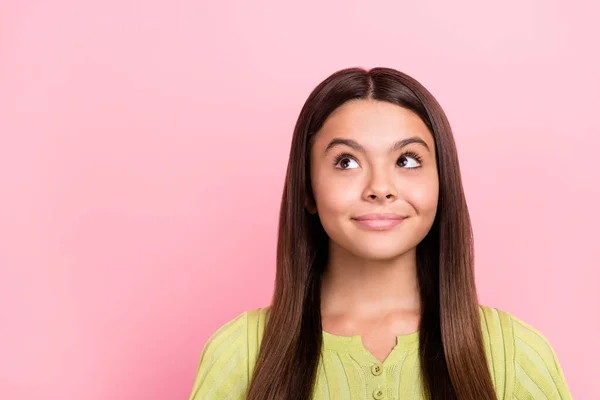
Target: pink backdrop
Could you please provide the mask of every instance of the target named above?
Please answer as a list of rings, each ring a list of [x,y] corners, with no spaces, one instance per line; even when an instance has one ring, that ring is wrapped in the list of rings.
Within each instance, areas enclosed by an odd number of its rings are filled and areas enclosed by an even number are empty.
[[[216,328],[244,310],[268,304],[273,286],[277,216],[293,125],[306,96],[321,79],[344,66],[391,66],[413,75],[431,90],[445,108],[455,131],[476,238],[477,279],[482,303],[509,311],[541,330],[555,347],[575,399],[600,399],[597,378],[600,374],[598,228],[600,224],[600,170],[598,166],[600,85],[598,2],[514,0],[490,3],[473,0],[401,2],[304,1],[291,5],[276,1],[16,1],[0,4],[0,399],[188,399],[202,346]]]

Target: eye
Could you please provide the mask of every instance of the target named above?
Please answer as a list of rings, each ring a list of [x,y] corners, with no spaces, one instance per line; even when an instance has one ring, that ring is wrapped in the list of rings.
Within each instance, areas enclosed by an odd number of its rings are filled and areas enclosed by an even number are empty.
[[[418,155],[414,153],[410,152],[406,152],[399,157],[398,161],[398,165],[403,168],[410,169],[419,168],[421,165],[421,157]]]
[[[400,156],[397,163],[401,168],[409,169],[413,169],[421,167],[421,158],[418,154],[411,152],[406,152]],[[355,158],[351,155],[347,153],[343,153],[335,158],[334,163],[335,168],[344,170],[357,168],[359,167],[358,163]]]
[[[346,169],[350,169],[357,168],[358,164],[354,157],[348,154],[340,154],[335,160],[334,166],[337,168],[345,170]],[[354,164],[354,166],[351,165]]]

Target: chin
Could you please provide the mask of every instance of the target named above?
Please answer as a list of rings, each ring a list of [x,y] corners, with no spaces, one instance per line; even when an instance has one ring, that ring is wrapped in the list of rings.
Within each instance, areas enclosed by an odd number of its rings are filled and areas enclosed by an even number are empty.
[[[402,248],[386,246],[367,246],[361,245],[363,246],[355,247],[352,252],[356,256],[366,260],[375,261],[390,261],[398,258],[408,253],[411,249]]]

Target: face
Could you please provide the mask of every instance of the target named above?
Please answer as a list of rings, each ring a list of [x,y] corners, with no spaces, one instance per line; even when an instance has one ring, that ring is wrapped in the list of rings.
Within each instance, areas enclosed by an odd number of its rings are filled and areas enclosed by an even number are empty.
[[[344,104],[331,114],[315,137],[310,153],[311,181],[315,201],[307,206],[310,212],[317,213],[324,228],[330,239],[330,246],[333,251],[346,251],[357,257],[370,260],[389,260],[415,250],[417,245],[428,233],[435,218],[438,199],[438,177],[433,136],[420,118],[410,110],[387,102],[371,100],[353,100]]]

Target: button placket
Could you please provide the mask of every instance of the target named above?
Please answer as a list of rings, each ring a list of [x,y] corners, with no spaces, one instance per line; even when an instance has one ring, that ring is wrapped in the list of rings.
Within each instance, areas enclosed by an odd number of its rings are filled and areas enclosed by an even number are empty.
[[[378,382],[377,387],[373,390],[372,395],[375,400],[382,400],[385,396],[385,391],[381,386],[385,382],[381,381],[384,377],[382,376],[383,370],[383,365],[378,362],[371,364],[371,372],[373,376],[378,377],[375,382]]]
[[[382,374],[383,368],[382,364],[378,363],[372,364],[371,371],[374,376],[378,376]]]
[[[380,400],[384,398],[385,394],[384,390],[380,388],[376,388],[373,392],[373,398],[376,400]]]

